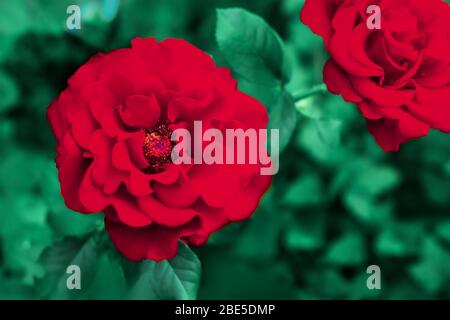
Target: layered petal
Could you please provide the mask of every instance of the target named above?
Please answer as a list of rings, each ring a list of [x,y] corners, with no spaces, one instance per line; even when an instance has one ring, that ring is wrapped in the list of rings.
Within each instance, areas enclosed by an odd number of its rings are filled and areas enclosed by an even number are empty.
[[[331,58],[324,66],[324,81],[332,93],[342,95],[345,101],[356,103],[367,122],[369,131],[385,151],[397,151],[400,145],[408,140],[426,135],[430,128],[448,132],[450,128],[450,101],[448,97],[450,82],[450,6],[441,0],[420,1],[416,0],[383,0],[375,1],[363,0],[357,1],[307,0],[301,14],[302,21],[310,27],[312,31],[322,36]],[[378,5],[381,12],[381,30],[370,29],[365,25],[368,18],[366,11],[369,5]]]
[[[86,213],[103,212],[107,231],[112,241],[120,252],[130,260],[152,259],[157,261],[174,258],[179,240],[195,245],[202,245],[212,233],[229,223],[247,218],[253,213],[261,197],[270,185],[270,177],[259,178],[260,164],[239,165],[173,164],[170,157],[174,142],[171,138],[174,129],[181,128],[189,131],[194,139],[202,139],[203,131],[199,136],[193,135],[194,121],[202,121],[204,130],[215,127],[221,132],[227,129],[265,129],[269,118],[265,109],[258,101],[237,90],[237,84],[228,69],[216,67],[211,57],[183,40],[169,39],[159,42],[154,39],[136,39],[132,41],[132,46],[96,56],[79,69],[69,81],[69,85],[48,108],[47,116],[57,141],[57,163],[62,194],[68,207],[74,210]],[[207,143],[201,142],[200,147]]]

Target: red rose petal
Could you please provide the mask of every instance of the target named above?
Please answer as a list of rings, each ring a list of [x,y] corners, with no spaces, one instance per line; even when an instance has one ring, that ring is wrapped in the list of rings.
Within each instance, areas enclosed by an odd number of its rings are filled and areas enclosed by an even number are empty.
[[[158,224],[170,227],[175,227],[183,225],[187,223],[193,219],[197,214],[194,210],[190,209],[176,209],[170,208],[162,204],[156,199],[152,196],[138,198],[138,203],[140,208],[145,212]]]
[[[306,0],[303,8],[301,12],[300,18],[302,22],[310,27],[313,32],[323,37],[325,45],[328,49],[333,30],[331,22],[337,8],[337,0]]]
[[[411,139],[427,135],[430,128],[429,126],[421,122],[410,116],[404,111],[402,116],[398,116],[398,119],[385,119],[373,120],[367,119],[368,129],[375,138],[379,146],[386,152],[394,152],[398,151],[401,144]]]
[[[210,167],[185,164],[179,165],[168,163],[163,166],[161,172],[153,173],[147,170],[149,165],[143,154],[145,130],[150,129],[160,121],[168,121],[171,129],[182,127],[192,131],[193,120],[203,120],[204,129],[212,127],[224,128],[261,129],[266,127],[268,119],[266,109],[256,100],[238,91],[236,82],[228,69],[216,67],[210,56],[182,40],[171,39],[159,42],[153,39],[135,39],[131,48],[121,49],[97,57],[80,68],[69,81],[69,86],[48,109],[47,115],[58,142],[58,153],[57,162],[63,197],[70,208],[83,212],[104,212],[106,228],[113,242],[126,257],[135,261],[146,259],[162,260],[172,258],[176,253],[179,239],[200,245],[207,240],[210,234],[233,220],[244,219],[252,214],[261,196],[269,186],[270,176],[259,178],[259,165],[220,166]],[[223,190],[216,188],[218,182]]]
[[[151,225],[147,227],[139,228],[134,228],[126,226],[120,223],[117,223],[105,217],[105,223],[106,229],[112,241],[118,250],[129,260],[137,262],[146,259],[151,259],[155,261],[169,260],[175,257],[178,249],[178,240],[183,237],[187,237],[193,235],[199,226],[197,221],[193,221],[188,225],[177,228],[171,228],[155,225]]]
[[[97,130],[91,138],[92,147],[90,148],[94,159],[91,165],[92,171],[92,176],[93,180],[97,186],[102,187],[104,192],[108,194],[114,194],[118,189],[121,182],[127,180],[126,172],[120,171],[113,167],[111,159],[111,150],[114,142],[111,138],[107,137],[102,130]]]
[[[360,95],[368,99],[381,106],[390,107],[398,107],[404,105],[413,99],[415,94],[414,90],[408,89],[398,90],[382,87],[375,83],[370,78],[358,77],[351,78],[351,82],[353,86]]]
[[[419,105],[413,104],[409,105],[411,112],[430,120],[429,124],[433,127],[444,132],[450,133],[450,84],[449,86],[437,89],[428,89],[417,86],[417,93],[416,98]]]
[[[342,94],[345,101],[352,102],[358,102],[363,99],[357,94],[350,81],[345,74],[334,62],[331,58],[327,62],[324,67],[324,81],[330,91],[335,94]]]
[[[249,184],[245,187],[245,193],[240,193],[238,197],[233,201],[228,204],[225,208],[231,221],[235,222],[244,220],[248,218],[257,207],[260,201],[260,197],[255,197],[255,195],[259,194],[270,187],[271,181],[271,176],[254,176]]]
[[[99,53],[89,59],[89,61],[79,68],[75,73],[68,81],[69,87],[77,89],[80,89],[89,84],[97,80],[101,66],[103,61],[104,55],[103,53]]]
[[[153,188],[155,194],[162,203],[169,207],[178,209],[185,208],[192,206],[198,199],[200,195],[196,189],[192,188],[190,184],[186,180],[186,183],[180,182],[168,184],[154,183]]]
[[[354,59],[351,52],[351,35],[354,29],[356,21],[357,21],[358,13],[357,9],[353,7],[349,7],[338,10],[334,17],[333,22],[333,26],[335,32],[330,41],[330,53],[333,59],[339,66],[355,76],[364,77],[370,77],[383,76],[384,72],[382,68],[378,66],[374,66],[373,64],[367,65]]]
[[[62,140],[61,144],[57,148],[58,155],[56,159],[56,164],[58,168],[58,174],[61,187],[61,192],[67,206],[71,209],[80,212],[89,213],[94,212],[83,205],[79,198],[78,194],[82,181],[84,172],[91,163],[91,159],[84,158],[81,150],[74,140],[69,131],[67,132]]]
[[[152,220],[138,208],[136,200],[124,191],[117,192],[114,196],[105,194],[94,185],[92,179],[92,170],[89,168],[84,176],[79,189],[79,198],[81,203],[91,212],[99,212],[105,210],[106,207],[111,206],[114,208],[120,221],[130,226],[137,227],[146,226],[152,223]]]
[[[150,128],[154,126],[159,119],[161,114],[159,105],[156,99],[153,95],[149,97],[142,95],[134,95],[127,98],[125,105],[119,108],[119,113],[123,121],[128,125],[134,127],[146,128]]]

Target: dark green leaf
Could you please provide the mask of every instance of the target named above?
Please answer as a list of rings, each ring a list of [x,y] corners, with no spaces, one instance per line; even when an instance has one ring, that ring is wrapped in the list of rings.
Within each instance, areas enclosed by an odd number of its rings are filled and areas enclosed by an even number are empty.
[[[290,219],[284,238],[284,242],[287,248],[291,250],[297,250],[308,251],[317,250],[323,246],[325,242],[325,222],[326,222],[324,213],[320,212],[310,212],[307,214],[303,213],[297,214]]]
[[[288,205],[300,207],[303,206],[315,205],[320,203],[323,201],[324,197],[321,181],[319,175],[310,173],[312,174],[307,174],[294,181],[287,190],[287,191],[283,199],[283,202]]]
[[[395,224],[392,226],[384,229],[379,235],[376,240],[375,249],[380,256],[389,257],[402,257],[414,255],[418,253],[424,236],[424,225],[421,223],[410,223],[404,222]]]
[[[66,238],[57,242],[53,245],[45,250],[41,256],[40,261],[45,270],[45,277],[40,280],[38,288],[40,293],[43,297],[55,299],[76,299],[81,297],[88,289],[94,278],[99,255],[97,241],[93,236],[86,239],[74,238]],[[79,267],[81,271],[81,290],[69,290],[67,287],[67,279],[69,275],[65,272],[70,265],[75,265]]]
[[[290,77],[290,68],[284,50],[283,44],[280,38],[274,30],[261,18],[251,13],[239,8],[223,9],[217,11],[217,17],[216,38],[220,49],[223,53],[227,61],[236,73],[248,81],[271,86],[276,86],[287,82]]]
[[[436,293],[445,286],[448,286],[450,279],[450,271],[449,267],[450,263],[450,254],[436,241],[432,238],[427,238],[421,250],[422,252],[420,261],[410,267],[410,273],[414,280],[428,293]]]
[[[287,146],[291,138],[296,127],[297,121],[297,113],[295,107],[294,102],[290,94],[283,90],[278,97],[275,103],[269,110],[269,117],[268,130],[274,130],[279,130],[279,138],[278,153],[281,153]],[[269,146],[269,150],[271,150],[271,156],[277,153],[275,149],[271,146]],[[268,140],[270,143],[270,131],[268,133]]]
[[[19,93],[16,85],[14,81],[11,77],[4,73],[0,72],[0,114],[4,112],[9,111],[14,104],[16,104],[19,97]]]
[[[173,260],[157,262],[151,261],[142,261],[140,270],[141,274],[134,286],[130,289],[129,296],[130,299],[195,299],[197,295],[200,280],[201,268],[200,261],[192,250],[180,241],[177,255]]]
[[[361,234],[354,232],[348,232],[334,242],[327,251],[324,260],[325,262],[333,265],[342,266],[353,266],[361,264],[366,260],[367,252],[365,245],[365,241]]]

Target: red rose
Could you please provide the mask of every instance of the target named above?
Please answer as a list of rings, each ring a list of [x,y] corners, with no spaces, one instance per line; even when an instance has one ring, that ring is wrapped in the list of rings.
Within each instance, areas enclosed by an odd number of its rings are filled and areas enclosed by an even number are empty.
[[[369,131],[373,134],[378,144],[386,151],[398,151],[400,144],[410,139],[427,135],[430,128],[450,133],[450,6],[441,0],[378,0],[374,1],[362,0],[307,0],[300,15],[302,21],[323,38],[325,46],[331,57],[324,67],[324,81],[332,93],[341,94],[346,101],[357,103],[361,112],[366,119]],[[378,5],[381,11],[381,29],[368,29],[367,21],[371,14],[366,13],[369,5]]]
[[[159,261],[173,258],[176,254],[179,239],[194,245],[203,244],[212,233],[229,223],[248,218],[256,208],[261,197],[270,185],[271,177],[259,174],[260,165],[201,165],[172,164],[170,155],[173,145],[169,137],[176,128],[192,129],[193,120],[201,120],[204,127],[265,129],[268,119],[267,112],[259,102],[237,90],[237,84],[227,69],[217,67],[208,55],[183,40],[168,39],[161,42],[151,39],[138,38],[132,41],[132,47],[94,56],[69,79],[68,86],[48,108],[47,116],[57,141],[57,164],[62,195],[68,208],[85,213],[104,212],[106,229],[118,250],[130,260],[137,261],[147,258]]]

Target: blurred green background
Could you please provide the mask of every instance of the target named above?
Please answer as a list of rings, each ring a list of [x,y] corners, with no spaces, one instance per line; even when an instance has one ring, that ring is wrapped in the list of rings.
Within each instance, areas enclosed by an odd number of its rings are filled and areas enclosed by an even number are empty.
[[[387,299],[450,298],[450,137],[434,131],[426,138],[403,145],[400,153],[386,154],[375,144],[355,106],[344,102],[341,98],[327,93],[306,99],[296,105],[298,121],[288,146],[281,155],[281,169],[256,213],[249,221],[228,227],[213,236],[206,246],[194,249],[202,262],[203,270],[198,298],[203,299]],[[48,271],[38,258],[43,250],[63,237],[72,236],[83,237],[102,225],[102,215],[86,216],[69,211],[61,199],[54,160],[55,143],[45,116],[46,107],[65,87],[67,78],[94,53],[128,46],[135,36],[173,37],[183,38],[211,54],[219,65],[226,65],[215,40],[216,8],[241,7],[261,16],[280,34],[293,61],[292,67],[293,77],[287,88],[293,92],[321,83],[323,65],[327,58],[321,40],[298,21],[303,0],[102,0],[26,0],[16,1],[0,0],[0,299],[36,299],[44,296],[39,284]],[[111,260],[95,267],[109,270],[92,287],[88,298],[122,298],[112,287],[117,283],[113,254]],[[82,12],[82,30],[70,32],[65,29],[66,9],[69,4],[80,4]],[[366,268],[373,263],[381,268],[382,290],[368,290]]]

